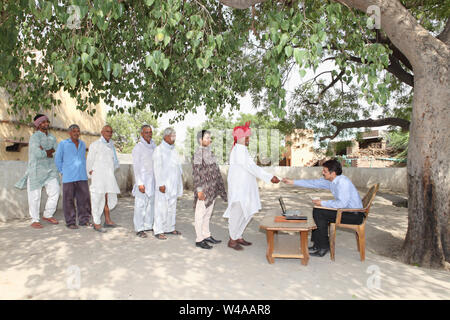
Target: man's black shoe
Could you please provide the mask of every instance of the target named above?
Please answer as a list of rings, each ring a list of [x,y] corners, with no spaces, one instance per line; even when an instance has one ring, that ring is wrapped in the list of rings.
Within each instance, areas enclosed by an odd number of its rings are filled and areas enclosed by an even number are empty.
[[[314,256],[321,257],[325,256],[329,251],[329,248],[325,249],[318,249],[317,251],[310,253],[310,256]]]
[[[211,236],[209,237],[204,239],[203,241],[205,241],[215,244],[221,243],[222,242],[221,240],[217,240],[215,239]]]
[[[311,245],[313,246],[308,247],[309,252],[311,253],[320,249],[319,248],[316,244]]]
[[[196,242],[196,247],[199,247],[203,249],[210,249],[213,247],[211,246],[208,244],[207,244],[205,240],[204,240],[200,242]]]

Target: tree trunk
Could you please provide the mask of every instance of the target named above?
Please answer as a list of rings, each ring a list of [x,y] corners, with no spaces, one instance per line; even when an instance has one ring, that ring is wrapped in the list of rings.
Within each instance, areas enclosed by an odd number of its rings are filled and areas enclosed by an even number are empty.
[[[448,67],[450,63],[450,59],[448,53],[446,59],[426,52],[426,56],[429,61],[419,73],[414,69],[415,77],[413,111],[410,132],[408,155],[408,192],[409,196],[408,223],[408,229],[403,248],[403,255],[405,262],[430,267],[449,267],[450,257],[449,215],[450,211],[450,168],[449,164],[450,146],[449,134],[450,114],[450,95]]]
[[[450,193],[450,167],[449,163],[450,147],[450,83],[449,79],[450,49],[448,43],[447,25],[443,36],[436,38],[423,28],[403,5],[397,0],[335,0],[335,1],[366,13],[369,6],[375,5],[380,8],[381,28],[391,41],[410,62],[414,73],[414,95],[408,155],[408,194],[409,198],[407,235],[403,247],[403,258],[406,263],[439,268],[450,268],[450,237],[449,233]],[[238,4],[240,8],[255,4],[255,0],[220,0],[225,4],[232,6],[231,3]]]

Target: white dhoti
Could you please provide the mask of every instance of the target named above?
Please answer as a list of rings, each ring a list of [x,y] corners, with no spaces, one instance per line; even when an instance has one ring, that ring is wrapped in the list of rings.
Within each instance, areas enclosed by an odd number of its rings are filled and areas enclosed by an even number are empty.
[[[60,193],[60,186],[56,178],[50,180],[44,185],[48,198],[45,207],[43,216],[46,218],[52,218],[56,210],[59,197]],[[27,181],[27,189],[29,208],[29,213],[32,219],[32,223],[40,221],[40,216],[39,212],[40,210],[41,194],[42,188],[40,188],[30,191],[29,182],[29,178]]]
[[[154,195],[150,196],[145,193],[136,192],[135,196],[134,215],[133,221],[134,223],[134,227],[136,232],[153,229],[154,219]]]
[[[195,224],[196,238],[196,242],[200,242],[206,238],[210,237],[211,235],[209,227],[211,217],[214,207],[215,200],[207,209],[204,200],[200,200],[198,199],[196,204],[195,213]]]
[[[229,213],[229,235],[232,240],[236,240],[242,238],[245,229],[253,216],[245,217],[245,216],[241,206],[240,202],[234,202],[231,206]]]
[[[155,199],[154,210],[155,214],[153,227],[155,235],[163,233],[171,232],[175,230],[176,218],[176,214],[177,196],[167,197],[167,195],[157,190],[155,193]]]
[[[117,204],[117,194],[115,193],[102,193],[92,192],[91,190],[91,211],[93,219],[94,224],[98,225],[101,224],[101,217],[103,213],[105,206],[106,201],[105,200],[105,195],[107,195],[108,202],[107,202],[109,210],[110,210],[114,209]]]

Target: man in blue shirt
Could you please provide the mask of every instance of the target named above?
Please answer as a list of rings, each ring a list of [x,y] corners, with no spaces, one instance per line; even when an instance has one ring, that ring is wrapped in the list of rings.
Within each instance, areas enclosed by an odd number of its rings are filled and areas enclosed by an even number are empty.
[[[91,205],[87,174],[86,169],[86,144],[81,140],[79,140],[80,133],[80,129],[78,125],[74,124],[69,127],[68,131],[70,138],[60,142],[55,155],[55,164],[62,176],[63,190],[63,209],[67,227],[71,229],[78,229],[76,222],[76,214],[74,200],[76,198],[78,215],[79,225],[86,226],[90,226],[89,222],[91,215]]]
[[[329,189],[335,198],[335,200],[322,201],[320,200],[313,200],[314,207],[316,206],[340,209],[345,208],[357,209],[362,208],[362,203],[358,192],[352,182],[346,176],[342,175],[342,168],[340,163],[335,160],[328,160],[323,165],[323,178],[319,179],[305,180],[297,180],[283,179],[283,183],[309,188],[314,188]],[[315,207],[313,210],[313,216],[317,229],[312,231],[311,241],[313,242],[313,246],[309,248],[311,256],[316,256],[323,257],[329,250],[329,244],[328,225],[330,222],[334,223],[336,219],[336,215],[337,211],[324,209]],[[360,212],[344,212],[341,222],[345,224],[361,224],[364,219],[364,213]]]

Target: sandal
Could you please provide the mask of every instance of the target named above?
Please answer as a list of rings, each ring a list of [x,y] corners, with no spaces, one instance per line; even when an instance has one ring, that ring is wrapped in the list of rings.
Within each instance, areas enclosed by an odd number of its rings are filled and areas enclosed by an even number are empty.
[[[49,218],[42,217],[42,219],[52,224],[59,224],[57,220],[54,218],[53,217]]]
[[[116,224],[107,224],[105,222],[103,226],[106,228],[115,228],[119,226]]]
[[[156,234],[155,237],[160,240],[165,240],[168,238],[163,235],[165,234]]]
[[[176,230],[175,230],[171,232],[165,232],[164,234],[181,235],[181,232],[180,232]]]
[[[93,224],[89,222],[85,222],[87,223],[79,224],[79,226],[88,227],[93,227]]]
[[[69,225],[67,225],[67,228],[72,229],[78,229],[79,227],[77,225],[73,224]]]
[[[31,224],[31,227],[36,229],[40,229],[44,227],[38,222],[35,222]]]
[[[139,231],[141,232],[137,232],[136,235],[139,237],[143,238],[147,238],[147,234],[143,231]]]
[[[97,228],[93,227],[94,231],[96,231],[102,233],[106,233],[106,230],[105,230],[100,227],[101,228]]]

